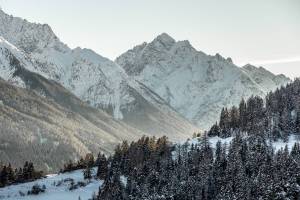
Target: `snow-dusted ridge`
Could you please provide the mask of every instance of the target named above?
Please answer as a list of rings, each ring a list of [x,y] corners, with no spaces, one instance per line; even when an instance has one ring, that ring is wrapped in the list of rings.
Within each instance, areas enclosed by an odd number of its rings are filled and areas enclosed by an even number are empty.
[[[130,103],[131,99],[125,97],[126,89],[124,82],[126,82],[126,75],[123,69],[110,60],[99,55],[89,49],[83,49],[79,48],[71,49],[59,40],[48,25],[31,23],[20,18],[7,15],[2,11],[0,11],[0,35],[9,42],[28,55],[35,66],[35,71],[47,78],[52,79],[61,83],[68,89],[83,100],[87,101],[92,105],[96,107],[107,107],[112,106],[114,109],[113,113],[116,118],[121,118],[123,117],[120,111],[120,100],[123,104]]]
[[[157,101],[157,94],[145,86],[140,85],[133,77],[127,75],[124,69],[113,61],[99,55],[90,49],[80,48],[71,49],[59,40],[48,25],[32,23],[17,17],[9,16],[0,10],[0,36],[2,36],[5,44],[9,44],[12,48],[6,48],[20,63],[21,66],[29,70],[61,84],[83,101],[88,103],[92,107],[104,110],[116,119],[124,121],[130,125],[144,132],[160,136],[164,135],[168,135],[171,140],[184,139],[198,129],[187,120],[175,111],[165,101]],[[11,68],[11,62],[6,62],[0,70],[0,77],[6,80],[11,80],[16,67]],[[11,60],[9,57],[5,58],[1,58],[1,60]],[[25,86],[21,82],[19,86]],[[18,76],[13,78],[19,80]]]
[[[168,117],[170,113],[176,117],[187,129],[174,128],[178,133],[185,131],[187,135],[198,129],[189,124],[189,120],[202,129],[207,129],[216,121],[222,108],[238,104],[242,98],[247,98],[252,95],[264,96],[267,92],[287,83],[289,79],[283,76],[276,76],[264,69],[255,67],[251,68],[246,67],[242,68],[237,67],[230,58],[225,59],[220,55],[211,56],[195,49],[187,40],[177,41],[165,33],[158,36],[150,43],[144,43],[135,47],[118,57],[115,62],[101,56],[89,49],[76,48],[72,49],[59,40],[48,25],[32,23],[17,17],[9,16],[0,10],[0,36],[13,45],[28,58],[28,64],[24,65],[28,69],[60,83],[82,100],[97,108],[104,109],[114,117],[134,124],[137,117],[136,109],[142,107],[140,97],[147,101],[151,106],[162,111]],[[158,96],[165,102],[165,108],[161,110],[161,106],[155,104],[152,98]],[[160,134],[173,134],[174,129],[160,130]],[[150,124],[140,127],[143,131],[150,130]],[[156,95],[144,96],[150,93],[143,92],[144,88]],[[6,72],[1,72],[2,78],[7,79]],[[146,112],[142,115],[149,119]],[[173,108],[175,112],[169,112]]]
[[[251,69],[247,67],[241,68],[237,66],[233,63],[231,58],[224,58],[219,54],[211,56],[197,50],[187,41],[177,41],[167,34],[163,33],[150,42],[139,45],[119,56],[115,61],[117,63],[123,67],[128,75],[133,77],[159,95],[177,111],[185,117],[204,129],[208,129],[217,120],[222,107],[227,107],[238,104],[242,98],[246,99],[252,95],[264,96],[270,91],[285,84],[290,81],[287,77],[281,75],[277,76],[262,68],[252,67]]]

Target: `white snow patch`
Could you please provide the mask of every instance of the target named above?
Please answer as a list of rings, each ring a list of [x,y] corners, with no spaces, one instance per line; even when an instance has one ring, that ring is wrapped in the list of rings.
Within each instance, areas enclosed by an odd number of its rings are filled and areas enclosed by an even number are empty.
[[[120,178],[120,180],[125,187],[127,186],[127,179],[128,181],[127,177],[126,177],[123,175],[121,175]]]
[[[299,143],[300,141],[300,136],[295,135],[291,135],[291,137],[290,135],[287,142],[282,141],[284,140],[279,140],[275,142],[272,142],[271,144],[275,152],[281,149],[285,149],[286,144],[289,150],[290,151],[291,151],[293,147],[296,144],[294,143]]]
[[[228,146],[230,144],[234,137],[223,138],[216,136],[214,137],[209,137],[209,141],[210,147],[214,150],[215,150],[217,142],[220,141],[222,145],[226,145],[225,144]],[[196,138],[190,139],[183,143],[179,143],[179,145],[188,145],[188,150],[190,150],[191,146],[199,144],[199,143],[201,139],[202,138],[198,137]],[[176,150],[175,150],[171,152],[173,161],[174,160],[176,160],[178,156],[177,147]]]
[[[46,178],[27,183],[9,186],[4,188],[0,188],[0,199],[15,200],[72,200],[77,199],[86,200],[91,199],[93,194],[98,192],[99,188],[103,183],[103,180],[92,179],[91,182],[84,180],[82,170],[77,170],[71,173],[57,174],[49,174]],[[38,195],[33,195],[27,196],[27,190],[31,190],[32,186],[38,183],[42,187],[44,184],[46,187],[46,192]],[[89,183],[84,187],[79,187],[78,189],[71,191],[68,189],[70,185],[69,181],[63,182],[69,178],[74,179],[75,185],[78,181]],[[26,194],[26,196],[21,196],[19,192]],[[61,185],[57,186],[60,181]],[[93,171],[98,171],[94,169]]]
[[[209,137],[209,143],[211,147],[211,148],[215,149],[216,147],[217,142],[220,141],[222,145],[223,144],[227,144],[229,145],[231,141],[232,141],[234,137],[223,138],[216,136],[214,137]],[[198,142],[202,139],[198,137],[196,138],[194,138],[190,140],[188,140],[188,144],[190,145],[194,144],[195,145],[200,143]]]

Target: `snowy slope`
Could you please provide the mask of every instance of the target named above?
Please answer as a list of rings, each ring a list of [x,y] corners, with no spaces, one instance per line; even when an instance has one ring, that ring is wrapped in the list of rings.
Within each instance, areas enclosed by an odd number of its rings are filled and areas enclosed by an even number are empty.
[[[215,56],[210,56],[193,48],[188,41],[176,41],[164,32],[149,43],[144,43],[135,47],[118,57],[115,62],[122,66],[128,75],[133,77],[148,87],[159,95],[181,114],[202,128],[207,129],[217,120],[222,107],[234,105],[238,104],[242,98],[246,98],[252,95],[265,95],[268,91],[273,90],[277,87],[288,82],[290,80],[283,76],[276,76],[265,70],[255,68],[259,73],[237,67],[230,58],[225,59],[217,53]],[[265,82],[257,80],[266,75],[268,78]]]
[[[0,36],[0,77],[11,83],[19,86],[20,87],[25,87],[23,81],[18,78],[13,76],[15,70],[20,67],[22,63],[32,69],[32,66],[30,62],[25,55],[14,46],[7,42],[4,38]]]
[[[49,26],[40,24],[31,23],[23,19],[7,15],[2,11],[0,11],[0,34],[3,38],[3,44],[7,44],[11,46],[10,51],[18,59],[22,66],[47,78],[58,82],[82,100],[92,106],[105,111],[112,115],[115,119],[122,120],[140,130],[144,132],[159,136],[166,135],[172,140],[179,139],[184,139],[198,129],[187,120],[175,111],[165,102],[161,99],[157,101],[157,94],[149,89],[145,86],[140,84],[126,74],[123,68],[112,61],[97,54],[89,49],[83,49],[79,48],[71,49],[57,38]],[[0,77],[6,80],[9,80],[15,69],[11,68],[11,63],[6,62],[5,67],[0,68]],[[5,57],[0,60],[10,60]],[[19,85],[21,87],[22,81]]]
[[[243,65],[242,70],[245,72],[256,82],[263,90],[268,92],[270,88],[274,88],[274,84],[277,88],[278,87],[282,86],[282,83],[289,82],[290,80],[290,79],[281,74],[282,75],[275,75],[265,69],[266,68],[260,67],[256,67],[252,65],[248,64],[244,66]]]
[[[125,80],[125,74],[121,68],[111,61],[97,54],[91,50],[78,48],[72,50],[58,39],[48,25],[31,23],[23,19],[7,15],[2,11],[0,11],[0,35],[19,49],[27,54],[36,67],[34,71],[46,77],[57,81],[62,84],[80,98],[85,101],[89,101],[91,105],[107,107],[111,105],[114,107],[114,116],[117,118],[122,118],[120,111],[120,100],[122,95],[127,92],[121,91],[127,88],[122,86]],[[131,101],[125,97],[121,99],[126,103]]]
[[[9,186],[4,188],[0,188],[0,199],[25,200],[29,199],[32,200],[76,200],[80,198],[82,200],[87,200],[92,198],[93,194],[98,192],[100,186],[101,186],[104,181],[97,179],[91,179],[90,183],[88,180],[84,180],[82,170],[78,170],[68,173],[60,174],[56,174],[48,175],[47,178],[42,179],[27,183]],[[45,185],[46,189],[45,193],[41,193],[38,195],[27,195],[27,193],[36,183],[41,186]],[[87,183],[87,185],[71,191],[69,190],[71,183],[70,179],[73,179],[75,184],[79,182]],[[95,175],[96,169],[94,167],[93,171]],[[20,195],[20,193],[26,194],[25,196]]]
[[[188,121],[190,121],[202,129],[207,129],[217,120],[222,107],[235,105],[240,102],[241,98],[246,98],[252,95],[264,95],[269,91],[289,81],[286,77],[274,75],[262,68],[240,68],[233,64],[230,58],[226,59],[218,55],[210,56],[193,48],[188,41],[176,41],[167,34],[162,34],[149,43],[144,43],[123,54],[114,62],[97,54],[91,50],[78,48],[71,49],[59,40],[48,25],[31,23],[20,18],[9,16],[0,10],[0,35],[17,48],[26,59],[26,68],[60,83],[83,101],[88,102],[91,106],[105,110],[115,118],[120,119],[131,125],[145,132],[158,135],[167,134],[171,139],[181,137],[185,132],[187,136],[198,129]],[[5,80],[10,79],[11,73],[6,66],[0,73]],[[155,115],[148,115],[148,113],[155,113]]]

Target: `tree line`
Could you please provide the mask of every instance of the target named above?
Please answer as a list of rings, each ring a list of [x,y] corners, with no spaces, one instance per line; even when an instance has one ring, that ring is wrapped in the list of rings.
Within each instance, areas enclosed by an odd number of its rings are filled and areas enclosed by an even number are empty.
[[[249,199],[300,199],[300,146],[298,142],[290,149],[286,147],[275,152],[271,142],[280,139],[287,141],[290,134],[300,134],[300,124],[300,80],[296,79],[295,81],[268,94],[265,99],[253,95],[247,100],[242,100],[238,107],[224,108],[221,113],[219,121],[195,143],[186,143],[182,145],[172,145],[165,137],[156,139],[154,138],[144,137],[130,145],[126,142],[116,148],[114,155],[107,160],[109,164],[104,166],[107,172],[103,185],[99,189],[98,194],[93,196],[93,200],[128,200],[147,199],[180,200]],[[214,149],[209,142],[209,136],[218,136],[223,138],[235,136],[230,144],[217,143]]]
[[[300,80],[295,78],[295,81],[268,94],[265,99],[257,96],[252,96],[246,102],[243,98],[238,107],[234,106],[230,108],[223,108],[220,117],[219,122],[212,126],[208,133],[209,136],[218,136],[223,138],[231,136],[236,131],[245,132],[248,134],[263,135],[274,140],[281,139],[287,141],[289,134],[300,134]]]
[[[203,135],[196,144],[187,142],[182,145],[173,145],[164,138],[157,139],[145,137],[140,140],[129,145],[125,142],[117,148],[114,154],[105,165],[99,165],[99,169],[105,168],[104,184],[99,189],[99,193],[92,198],[96,200],[136,200],[141,199],[182,200],[247,199],[300,199],[300,146],[297,142],[290,151],[287,146],[283,149],[274,152],[271,143],[263,137],[254,135],[246,137],[242,134],[237,133],[232,142],[228,144],[217,143],[213,150],[207,135]],[[122,180],[121,176],[126,177],[126,183]]]
[[[85,179],[91,179],[91,169],[97,167],[96,177],[104,181],[99,190],[91,199],[96,200],[144,200],[148,199],[159,200],[213,200],[222,199],[227,200],[240,199],[254,200],[258,199],[275,200],[284,199],[295,200],[300,199],[300,144],[296,142],[290,150],[288,146],[275,152],[272,144],[274,140],[281,139],[286,140],[290,134],[299,134],[300,116],[299,112],[300,90],[300,80],[296,79],[293,83],[269,93],[265,99],[258,97],[251,97],[247,100],[242,100],[238,107],[224,108],[221,113],[219,122],[214,125],[209,131],[201,135],[197,141],[188,141],[183,144],[173,144],[165,137],[158,138],[145,136],[136,141],[129,143],[125,141],[116,147],[114,153],[108,157],[100,153],[96,159],[90,154],[76,162],[69,161],[60,172],[66,172],[83,169]],[[209,136],[229,137],[234,136],[232,141],[228,144],[219,142],[213,148],[209,141]]]
[[[15,169],[10,165],[12,164],[4,165],[0,165],[0,187],[4,187],[13,184],[22,183],[37,180],[35,179],[39,179],[44,176],[42,171],[37,171],[34,167],[33,163],[31,162],[25,162],[24,166],[19,168],[15,168]]]

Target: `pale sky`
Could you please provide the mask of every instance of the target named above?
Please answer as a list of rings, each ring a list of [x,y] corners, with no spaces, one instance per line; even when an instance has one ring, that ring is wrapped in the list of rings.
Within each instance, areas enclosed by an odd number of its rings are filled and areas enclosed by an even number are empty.
[[[25,18],[29,21],[49,24],[60,39],[72,48],[79,46],[92,49],[103,56],[113,59],[130,48],[145,41],[149,42],[160,33],[165,32],[177,40],[183,40],[188,39],[195,48],[209,54],[219,53],[225,57],[231,57],[236,64],[241,65],[248,63],[252,63],[256,65],[262,65],[274,73],[282,73],[292,77],[300,76],[300,0],[180,0],[61,0],[0,0],[0,5],[6,13]]]

